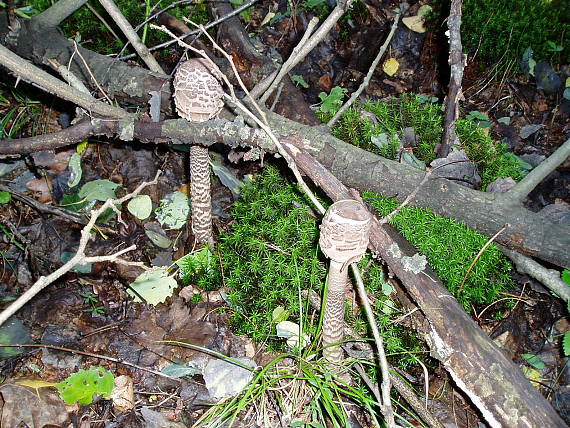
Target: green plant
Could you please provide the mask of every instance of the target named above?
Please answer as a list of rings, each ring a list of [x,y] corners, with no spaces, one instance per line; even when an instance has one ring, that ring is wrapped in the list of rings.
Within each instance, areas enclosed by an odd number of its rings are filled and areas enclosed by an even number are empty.
[[[39,101],[31,99],[24,91],[17,89],[10,89],[10,93],[6,98],[4,95],[0,101],[0,108],[3,115],[0,121],[0,139],[9,139],[15,137],[19,132],[23,130],[26,125],[32,124],[30,132],[34,136],[38,130],[39,120],[41,115],[42,107]],[[2,87],[6,86],[2,83]]]
[[[519,58],[525,49],[530,46],[534,50],[537,61],[552,59],[551,54],[556,53],[558,60],[562,63],[567,63],[570,58],[570,49],[568,43],[568,39],[570,32],[570,4],[566,1],[530,0],[520,0],[515,2],[508,0],[464,0],[463,7],[461,34],[465,52],[471,55],[477,54],[478,59],[488,64],[501,61]],[[442,16],[447,16],[449,1],[439,1]]]
[[[85,47],[102,54],[110,54],[118,52],[125,44],[126,39],[110,17],[98,2],[94,2],[91,6],[94,11],[105,19],[119,39],[115,37],[108,27],[97,17],[93,11],[85,6],[78,10],[63,22],[60,27],[67,38],[74,39]],[[143,21],[156,11],[170,7],[177,0],[146,0],[142,3],[136,0],[117,0],[116,3],[118,7],[130,23],[135,26]],[[181,20],[184,16],[199,24],[204,24],[208,23],[207,2],[203,0],[200,0],[192,4],[189,14],[185,6],[170,8],[168,12]],[[162,32],[156,30],[148,31],[148,25],[143,25],[142,30],[142,36],[148,47],[169,40],[168,36]],[[25,0],[24,4],[28,4],[41,12],[51,6],[56,0]]]
[[[434,103],[426,103],[424,98],[411,94],[404,94],[400,98],[387,101],[365,102],[363,109],[375,115],[372,121],[357,108],[349,108],[339,120],[333,130],[333,135],[360,148],[393,160],[397,160],[402,145],[401,140],[406,128],[413,128],[417,145],[414,149],[414,154],[421,162],[430,163],[435,157],[434,147],[441,139],[443,127],[443,113],[440,106]],[[480,120],[488,120],[487,116],[479,112],[472,112],[470,117],[477,120],[462,119],[457,121],[456,129],[462,148],[466,150],[467,155],[476,165],[482,177],[481,190],[497,178],[509,176],[519,181],[524,175],[524,169],[519,160],[506,151],[506,145],[496,142],[486,134],[479,124]],[[329,119],[333,114],[320,114],[321,120]]]
[[[81,370],[71,375],[63,381],[55,385],[62,399],[69,405],[77,402],[82,405],[92,404],[94,395],[99,395],[108,398],[110,397],[114,387],[114,375],[102,367],[92,367],[88,370]]]
[[[100,305],[100,303],[98,295],[90,292],[85,292],[80,294],[84,301],[84,305],[90,306],[82,311],[90,313],[93,315],[100,314],[104,314],[105,312],[104,306]]]
[[[499,292],[511,287],[514,283],[510,276],[511,264],[493,243],[482,254],[472,269],[459,295],[457,295],[460,287],[466,277],[468,269],[479,251],[486,244],[488,238],[456,221],[437,216],[429,210],[407,206],[390,221],[418,251],[426,256],[430,266],[443,281],[451,293],[455,294],[458,300],[468,312],[474,305],[496,301]],[[364,198],[380,216],[386,216],[398,206],[397,200],[382,197],[372,192],[364,192]]]

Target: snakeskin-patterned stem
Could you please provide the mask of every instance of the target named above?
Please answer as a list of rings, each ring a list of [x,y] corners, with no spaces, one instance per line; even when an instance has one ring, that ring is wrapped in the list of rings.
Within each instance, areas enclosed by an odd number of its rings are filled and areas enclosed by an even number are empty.
[[[340,363],[343,359],[343,352],[340,344],[344,338],[344,309],[345,295],[347,284],[347,271],[341,272],[342,263],[331,261],[328,276],[328,290],[325,303],[322,337],[323,347],[323,354],[326,359],[333,363]]]
[[[322,337],[324,349],[323,354],[328,361],[337,365],[343,361],[343,354],[340,344],[343,340],[345,290],[348,284],[348,268],[350,264],[361,259],[365,252],[368,244],[371,216],[364,206],[355,200],[343,200],[335,203],[327,210],[320,227],[320,232],[319,244],[324,254],[331,259],[328,277],[328,289],[326,298],[322,332]],[[336,367],[331,367],[331,371],[338,371]]]
[[[205,243],[209,244],[212,250],[214,247],[212,224],[211,195],[210,188],[209,158],[208,148],[196,145],[192,145],[190,151],[191,192],[192,216],[192,229],[197,243]]]

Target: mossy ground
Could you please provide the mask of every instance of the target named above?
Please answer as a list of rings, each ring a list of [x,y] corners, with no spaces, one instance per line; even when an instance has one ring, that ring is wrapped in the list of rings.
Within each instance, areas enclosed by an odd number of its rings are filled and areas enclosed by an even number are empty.
[[[289,321],[299,322],[301,312],[305,332],[314,338],[318,335],[318,315],[300,295],[302,290],[314,290],[322,295],[326,277],[326,261],[318,249],[318,222],[305,195],[294,185],[288,184],[277,168],[268,166],[256,180],[245,185],[241,192],[241,198],[233,207],[232,215],[234,219],[231,232],[219,237],[219,250],[223,271],[186,279],[207,288],[224,284],[228,290],[232,323],[238,333],[245,334],[275,350],[283,349],[284,340],[276,337],[272,311],[280,306],[290,312]],[[454,221],[442,218],[424,210],[407,207],[392,222],[428,259],[430,264],[452,292],[456,292],[476,254],[486,242],[487,238]],[[382,266],[366,257],[360,264],[368,291],[377,299],[373,310],[382,329],[387,350],[393,364],[404,367],[416,361],[415,353],[421,350],[420,343],[410,331],[392,323],[402,313],[395,301],[391,299],[392,288],[385,280]],[[497,300],[498,292],[513,284],[508,275],[510,266],[497,248],[491,245],[485,252],[473,269],[458,298],[468,311],[472,306]],[[365,193],[366,200],[383,216],[395,207],[396,202],[382,199],[371,193]],[[362,316],[347,308],[346,319],[362,334],[366,335],[366,324]]]
[[[342,140],[363,149],[393,160],[397,158],[399,144],[403,137],[405,128],[412,127],[417,138],[417,146],[414,150],[414,156],[428,164],[435,158],[435,146],[441,139],[443,130],[444,116],[440,105],[424,101],[421,97],[411,94],[404,94],[400,98],[387,101],[366,102],[361,108],[376,115],[374,121],[363,115],[358,107],[349,108],[333,128],[333,135]],[[523,177],[519,161],[511,154],[506,152],[506,146],[496,142],[481,129],[476,122],[464,119],[457,121],[456,130],[461,146],[476,165],[482,177],[481,189],[485,190],[486,186],[497,178],[511,177],[517,181]],[[380,147],[373,143],[373,137],[383,136],[386,138],[388,143]],[[331,115],[320,115],[323,122],[333,116]]]

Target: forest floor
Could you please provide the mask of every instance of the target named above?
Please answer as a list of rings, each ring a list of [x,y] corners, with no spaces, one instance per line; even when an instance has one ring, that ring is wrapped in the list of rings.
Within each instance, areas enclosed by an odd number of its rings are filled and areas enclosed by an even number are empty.
[[[2,422],[9,426],[17,420],[31,421],[28,411],[35,415],[34,426],[129,427],[192,427],[217,400],[201,372],[214,357],[195,349],[164,342],[168,341],[188,343],[234,358],[248,358],[261,367],[277,355],[267,352],[263,344],[235,334],[230,326],[232,309],[224,285],[215,290],[201,290],[195,283],[179,288],[167,302],[155,306],[134,302],[127,288],[142,272],[141,268],[100,262],[92,264],[87,271],[72,271],[52,284],[19,311],[0,334],[0,343],[48,344],[68,350],[40,348],[0,348],[2,381]],[[460,117],[479,111],[488,117],[489,135],[533,167],[554,152],[566,139],[570,130],[570,103],[558,94],[546,94],[521,72],[506,74],[476,61],[469,61],[465,72]],[[501,296],[512,303],[507,311],[500,305],[474,307],[473,318],[526,372],[566,420],[570,423],[570,373],[561,350],[560,337],[570,329],[565,305],[536,281],[513,271],[516,286]],[[2,273],[0,277],[0,297],[6,306],[38,278],[54,271],[76,252],[82,226],[58,215],[42,214],[15,199],[0,206]],[[393,18],[384,1],[352,15],[351,21],[338,26],[292,73],[309,85],[303,92],[309,105],[320,103],[319,94],[340,85],[352,93],[360,83],[376,53],[377,45],[362,40],[384,40]],[[143,181],[151,182],[159,168],[163,173],[158,182],[144,191],[155,204],[174,191],[189,193],[188,154],[161,146],[126,145],[100,137],[90,140],[81,155],[82,183],[108,178],[130,192]],[[434,29],[419,34],[400,24],[385,57],[398,60],[398,72],[388,77],[379,65],[363,97],[388,100],[409,92],[444,99],[448,76],[445,70],[448,45]],[[193,250],[193,235],[188,223],[180,229],[168,229],[154,220],[141,221],[124,210],[123,223],[113,220],[101,226],[88,246],[88,255],[107,255],[134,244],[138,247],[125,257],[152,266],[168,266]],[[69,163],[76,147],[65,150],[40,152],[22,160],[0,160],[1,182],[30,195],[43,204],[62,205],[71,172]],[[0,119],[12,138],[57,131],[72,112],[68,106],[21,85],[14,89],[9,83],[1,88]],[[428,382],[420,365],[412,366],[405,375],[420,395],[428,387],[429,408],[446,427],[485,426],[479,414],[434,361],[426,360],[429,369]],[[272,49],[287,58],[313,12],[302,8],[272,24],[263,23],[270,1],[258,2],[246,18],[247,28],[269,53]],[[90,404],[66,406],[54,389],[38,382],[59,382],[72,373],[95,366],[103,367],[125,382],[124,388],[115,387],[113,398],[100,397]],[[555,203],[560,209],[556,214],[570,225],[570,158],[531,193],[524,205],[535,212]],[[232,232],[234,194],[216,178],[213,182],[212,196],[216,234]],[[278,426],[281,413],[270,390],[265,409],[248,405],[239,415],[235,426]],[[224,156],[214,155],[234,178],[255,177],[263,170],[259,162],[230,163]],[[351,427],[372,426],[367,414],[348,400]],[[180,51],[173,48],[157,57],[167,70],[174,67]],[[311,412],[302,408],[297,411],[297,426],[330,426],[324,421],[310,425]],[[180,377],[171,371],[182,366],[188,370]],[[147,370],[170,373],[171,377],[157,376]],[[406,422],[417,427],[418,421],[410,414]],[[494,319],[500,307],[503,311],[500,319]]]

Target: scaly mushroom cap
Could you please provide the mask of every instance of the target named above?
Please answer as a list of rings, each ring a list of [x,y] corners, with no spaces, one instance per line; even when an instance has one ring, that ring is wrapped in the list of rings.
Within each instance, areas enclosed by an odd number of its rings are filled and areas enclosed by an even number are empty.
[[[362,204],[353,200],[343,200],[335,203],[328,209],[324,217],[320,226],[320,235],[319,244],[324,254],[332,260],[341,263],[346,264],[358,261],[361,259],[367,248],[369,240],[369,232],[371,225],[371,218],[370,214]]]
[[[214,77],[216,73],[212,71],[210,66],[206,60],[202,58],[196,58],[186,61],[181,65],[176,73],[174,81],[174,98],[177,111],[180,116],[190,121],[201,122],[206,121],[216,116],[221,110],[224,104],[223,101],[224,91],[218,79]]]

